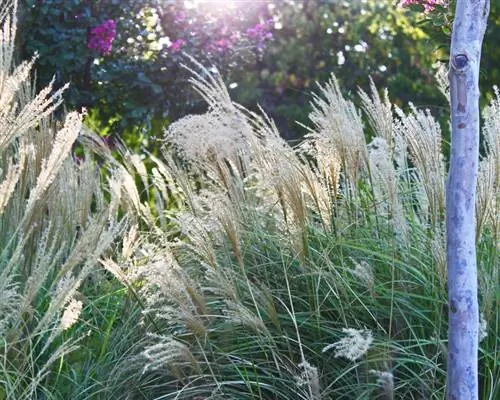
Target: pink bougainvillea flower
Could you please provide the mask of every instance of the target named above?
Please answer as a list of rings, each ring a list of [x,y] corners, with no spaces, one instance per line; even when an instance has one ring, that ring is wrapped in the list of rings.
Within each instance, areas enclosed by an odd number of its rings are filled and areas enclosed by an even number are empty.
[[[259,49],[263,49],[265,42],[273,38],[273,34],[270,31],[270,25],[274,21],[270,20],[265,23],[260,23],[251,28],[247,29],[247,36],[251,39],[257,41]]]
[[[187,18],[185,12],[181,11],[178,11],[175,15],[174,23],[180,23],[185,22]]]
[[[219,51],[223,51],[228,49],[230,48],[232,44],[230,40],[226,39],[220,39],[214,43],[214,45]]]
[[[91,49],[95,50],[102,54],[107,55],[111,54],[112,47],[112,43],[116,36],[116,22],[113,20],[109,20],[91,29],[89,34],[87,46]]]
[[[179,52],[181,49],[186,43],[186,41],[182,39],[178,39],[171,43],[170,48],[172,51],[173,52]]]
[[[444,6],[448,3],[447,2],[446,0],[402,0],[399,4],[400,7],[406,7],[412,5],[420,5],[424,6],[424,12],[427,13],[431,12],[435,10],[437,6]]]

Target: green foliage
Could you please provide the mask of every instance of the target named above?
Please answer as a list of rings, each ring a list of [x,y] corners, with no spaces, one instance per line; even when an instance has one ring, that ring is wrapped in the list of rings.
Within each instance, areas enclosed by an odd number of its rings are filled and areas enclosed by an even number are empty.
[[[346,93],[355,92],[358,86],[366,86],[370,75],[379,87],[388,87],[394,98],[395,103],[401,106],[412,100],[417,105],[432,109],[436,116],[444,115],[442,99],[435,94],[432,63],[443,54],[438,52],[436,43],[417,22],[415,14],[403,12],[389,1],[348,2],[327,2],[319,0],[301,2],[282,2],[275,9],[283,28],[274,31],[274,39],[254,71],[230,78],[241,84],[234,92],[235,99],[250,108],[258,101],[272,117],[277,119],[283,134],[288,138],[298,137],[296,120],[306,124],[310,98],[308,92],[315,87],[315,83],[327,80],[332,71],[336,75]],[[302,112],[295,114],[296,107],[301,107]],[[252,75],[251,80],[245,75]]]
[[[81,322],[76,326],[62,335],[59,342],[61,344],[75,337],[81,337],[78,350],[73,352],[61,359],[51,375],[46,381],[45,386],[54,388],[52,392],[60,399],[76,399],[74,400],[121,398],[124,385],[134,387],[140,376],[141,366],[134,358],[140,351],[144,342],[144,330],[139,327],[140,319],[140,310],[135,299],[130,297],[127,290],[105,273],[98,271],[99,281],[86,283],[83,288],[85,306],[80,317]]]

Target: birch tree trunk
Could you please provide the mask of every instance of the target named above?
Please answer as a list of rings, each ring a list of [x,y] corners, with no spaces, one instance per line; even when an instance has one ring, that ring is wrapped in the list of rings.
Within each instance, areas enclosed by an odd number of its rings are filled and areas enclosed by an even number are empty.
[[[447,185],[446,204],[448,284],[449,318],[448,347],[448,371],[447,394],[448,400],[478,400],[478,333],[479,317],[477,293],[477,268],[475,238],[476,223],[475,204],[478,167],[480,126],[479,115],[479,72],[482,42],[486,28],[489,11],[489,0],[457,0],[452,35],[450,62],[450,76],[452,135],[452,148],[449,175]]]

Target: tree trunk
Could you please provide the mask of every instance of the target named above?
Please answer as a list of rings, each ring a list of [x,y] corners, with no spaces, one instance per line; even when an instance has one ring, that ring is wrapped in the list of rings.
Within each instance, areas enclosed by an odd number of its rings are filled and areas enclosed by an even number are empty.
[[[489,0],[457,0],[452,35],[450,62],[451,117],[452,123],[452,147],[446,199],[447,214],[446,218],[447,230],[448,295],[449,307],[448,358],[448,369],[447,396],[448,400],[478,400],[478,333],[479,317],[477,293],[477,267],[475,238],[476,220],[475,211],[479,150],[480,123],[479,118],[479,71],[481,55],[481,48],[489,12]]]

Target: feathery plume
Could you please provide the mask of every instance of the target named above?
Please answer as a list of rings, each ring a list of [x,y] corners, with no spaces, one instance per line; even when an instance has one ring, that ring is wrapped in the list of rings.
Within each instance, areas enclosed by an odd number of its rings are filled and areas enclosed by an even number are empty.
[[[392,145],[393,134],[392,129],[393,122],[392,113],[392,105],[389,99],[387,87],[383,93],[383,99],[381,99],[373,80],[370,76],[370,86],[371,96],[369,95],[360,88],[358,88],[358,94],[361,100],[361,105],[367,116],[371,127],[376,135],[384,139],[390,147]]]
[[[352,361],[356,361],[366,354],[370,347],[373,341],[372,332],[369,330],[359,330],[352,328],[343,328],[342,330],[346,335],[344,338],[332,344],[328,345],[322,349],[323,353],[331,349],[335,350],[334,356],[337,358],[342,357]]]
[[[395,125],[395,130],[396,134],[401,135],[407,142],[412,161],[415,166],[415,176],[417,180],[415,183],[421,182],[427,199],[432,226],[439,226],[444,216],[445,198],[445,179],[446,175],[444,162],[442,152],[441,140],[442,140],[440,127],[428,110],[423,111],[419,110],[412,104],[410,104],[411,113],[406,114],[396,106],[396,112],[399,117],[399,121]]]
[[[64,331],[72,327],[78,320],[80,316],[83,306],[83,302],[72,297],[70,301],[64,311],[60,323],[60,329]]]

